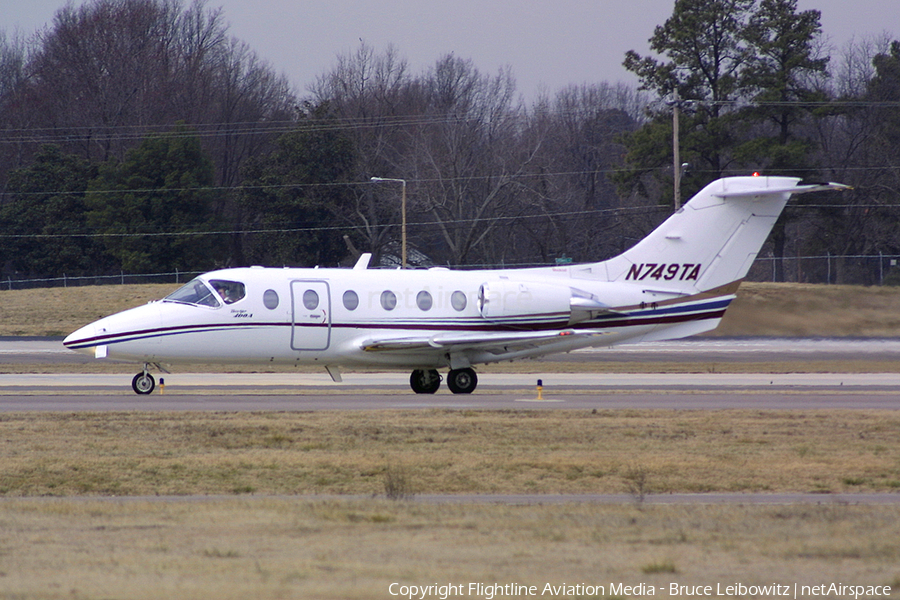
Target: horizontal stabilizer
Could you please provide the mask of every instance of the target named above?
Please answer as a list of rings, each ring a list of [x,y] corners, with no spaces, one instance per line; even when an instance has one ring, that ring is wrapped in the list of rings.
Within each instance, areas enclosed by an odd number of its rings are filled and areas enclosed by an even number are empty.
[[[819,191],[836,190],[845,191],[853,188],[844,184],[834,183],[816,183],[814,184],[803,184],[788,186],[772,187],[768,187],[756,189],[741,189],[713,191],[712,195],[717,197],[724,198],[758,197],[758,196],[782,194],[784,193],[799,194]]]

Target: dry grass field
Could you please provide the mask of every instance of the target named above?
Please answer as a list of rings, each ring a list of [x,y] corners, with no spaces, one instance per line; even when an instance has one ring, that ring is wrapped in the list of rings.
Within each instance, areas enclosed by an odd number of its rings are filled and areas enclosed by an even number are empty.
[[[99,318],[161,298],[176,290],[179,285],[149,284],[145,285],[119,285],[32,289],[26,290],[0,290],[0,336],[63,336]]]
[[[872,287],[829,285],[760,283],[745,282],[738,291],[736,299],[729,308],[722,322],[713,335],[726,336],[832,337],[900,337],[900,287]]]
[[[392,411],[330,411],[278,413],[100,413],[0,414],[0,496],[122,496],[234,494],[384,494],[386,478],[401,476],[408,492],[422,494],[534,494],[627,493],[639,478],[646,493],[745,492],[900,492],[900,415],[892,411],[682,411],[660,410],[538,411],[422,410]]]
[[[431,411],[216,413],[5,414],[0,421],[0,598],[235,599],[244,598],[353,599],[392,598],[390,584],[419,585],[447,584],[603,585],[603,594],[568,594],[572,598],[636,597],[612,592],[614,585],[653,585],[664,598],[669,585],[854,584],[900,587],[900,506],[806,505],[653,505],[640,498],[673,492],[897,492],[900,487],[900,414],[884,411]],[[545,505],[431,504],[415,500],[420,494],[489,493],[604,493],[623,493],[632,500],[618,505],[549,503]]]
[[[262,600],[364,600],[402,598],[399,586],[463,584],[465,594],[452,596],[486,600],[511,596],[469,593],[469,583],[535,585],[541,598],[546,584],[604,586],[603,593],[580,593],[577,588],[563,598],[640,597],[630,593],[614,593],[613,585],[654,585],[656,597],[668,597],[669,584],[713,586],[778,584],[792,586],[838,583],[867,586],[892,586],[892,599],[900,585],[900,508],[820,505],[776,506],[544,505],[441,505],[381,500],[352,500],[269,498],[218,499],[184,501],[124,500],[63,501],[39,499],[0,501],[3,535],[0,562],[0,597],[7,599]],[[717,597],[770,598],[774,595],[746,594]]]

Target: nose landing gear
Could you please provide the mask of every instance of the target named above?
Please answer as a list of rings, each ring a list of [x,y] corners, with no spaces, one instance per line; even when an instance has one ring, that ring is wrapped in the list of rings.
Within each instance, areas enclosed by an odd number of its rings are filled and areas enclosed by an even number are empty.
[[[147,395],[152,393],[157,385],[155,379],[149,372],[149,370],[151,363],[144,363],[142,372],[135,375],[132,381],[132,388],[134,392],[140,395]],[[158,363],[152,363],[159,370],[164,373],[168,373],[169,372]]]
[[[155,387],[155,379],[149,372],[149,365],[145,363],[143,371],[134,376],[132,383],[132,387],[135,393],[142,395],[151,394]]]

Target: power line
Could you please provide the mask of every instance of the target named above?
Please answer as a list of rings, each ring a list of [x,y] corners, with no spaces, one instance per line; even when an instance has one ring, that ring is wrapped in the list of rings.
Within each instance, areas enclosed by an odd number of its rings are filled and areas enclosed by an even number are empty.
[[[368,117],[306,117],[295,120],[252,121],[195,123],[183,125],[184,130],[172,130],[176,123],[162,123],[144,126],[130,125],[80,125],[27,128],[11,128],[0,130],[0,144],[68,142],[99,140],[133,141],[156,135],[179,138],[193,137],[202,138],[254,135],[274,135],[292,132],[320,132],[435,125],[451,123],[484,121],[479,116],[462,113],[442,113],[438,114],[379,115]],[[788,107],[827,108],[877,108],[900,109],[900,101],[881,101],[854,99],[837,99],[816,101],[793,100],[787,101],[707,100],[684,100],[695,105],[726,106],[745,108]],[[584,116],[584,109],[552,111],[552,117]],[[528,119],[529,115],[514,111],[504,117],[510,119]],[[613,106],[598,106],[590,112],[595,113],[616,108]]]
[[[201,186],[189,187],[64,190],[7,191],[5,195],[13,197],[48,196],[143,194],[165,194],[195,192],[239,192],[259,190],[310,189],[346,188],[374,185],[370,180],[334,182],[269,184],[244,184],[232,186]],[[510,181],[542,179],[591,175],[612,175],[629,171],[623,168],[601,169],[570,171],[475,175],[454,177],[438,177],[404,178],[410,184],[421,185],[487,181],[506,176]],[[878,167],[840,167],[826,166],[814,168],[820,172],[880,172],[900,170],[900,165],[887,165]],[[727,170],[722,176],[749,174],[747,170]],[[779,169],[779,174],[786,174],[793,171],[806,173],[811,169]],[[693,174],[713,173],[713,171],[701,169],[690,169]]]
[[[312,233],[334,231],[363,230],[365,225],[348,225],[273,228],[259,229],[239,229],[207,231],[111,233],[65,233],[43,234],[0,234],[0,239],[50,239],[73,238],[125,238],[148,237],[185,237],[227,235],[246,235],[284,233]],[[619,213],[648,213],[670,210],[664,206],[642,206],[578,211],[569,211],[523,215],[474,218],[468,219],[444,220],[443,224],[452,226],[476,224],[483,222],[506,222],[519,221],[523,219],[572,218],[590,215],[604,216]],[[434,222],[422,221],[410,223],[409,226],[422,227],[434,226]],[[400,223],[391,222],[376,226],[382,228],[400,227]]]
[[[341,225],[306,227],[283,227],[248,229],[235,229],[204,231],[110,233],[86,233],[74,232],[46,234],[42,233],[24,234],[1,233],[0,239],[111,239],[134,238],[193,237],[300,233],[314,233],[358,231],[368,229],[362,225],[345,224]],[[671,211],[671,207],[660,205],[574,211],[562,211],[550,213],[443,220],[441,223],[452,228],[475,225],[482,223],[504,223],[555,218],[571,219],[592,216],[618,216],[631,214],[642,215]],[[850,209],[884,209],[899,210],[900,205],[870,204],[823,204],[801,205],[797,204],[787,206],[795,210]],[[433,227],[435,221],[419,221],[409,223],[409,227]],[[400,222],[391,222],[374,226],[378,228],[400,228]]]

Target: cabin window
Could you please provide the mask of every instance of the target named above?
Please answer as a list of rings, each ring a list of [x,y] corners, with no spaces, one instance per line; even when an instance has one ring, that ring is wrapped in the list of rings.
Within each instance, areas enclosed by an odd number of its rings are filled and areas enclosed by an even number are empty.
[[[419,309],[423,311],[427,311],[431,309],[433,304],[433,299],[431,294],[427,291],[422,290],[418,293],[416,298],[416,302]]]
[[[273,310],[278,307],[279,301],[279,296],[275,290],[269,289],[264,292],[263,298],[264,306],[268,309]]]
[[[226,304],[232,304],[244,298],[246,293],[244,284],[236,281],[218,280],[210,280],[210,284]]]
[[[348,310],[352,311],[356,309],[359,305],[359,298],[357,292],[350,290],[344,292],[342,299],[344,307]]]
[[[396,308],[397,303],[397,299],[396,294],[389,290],[387,290],[381,293],[380,301],[382,306],[385,310],[390,311]]]
[[[211,307],[215,308],[221,305],[215,293],[200,279],[195,278],[162,300],[166,301],[194,305]]]
[[[318,307],[319,303],[319,295],[313,289],[307,289],[303,294],[302,299],[304,307],[309,310],[312,310]]]
[[[454,291],[451,296],[451,306],[457,311],[461,312],[466,308],[467,304],[467,297],[465,293],[461,291]]]

